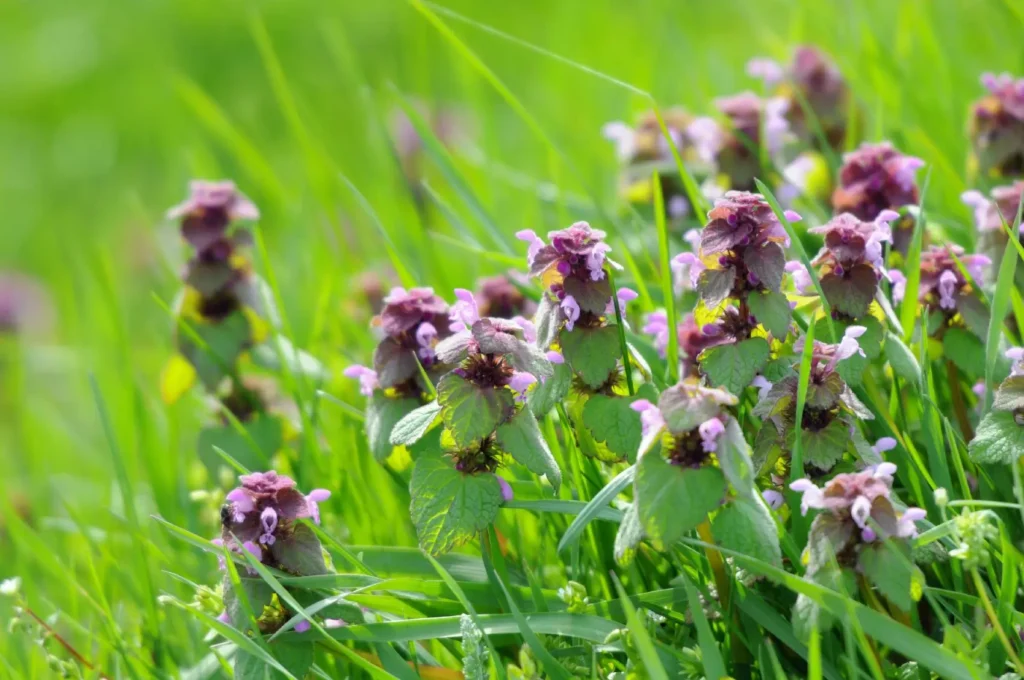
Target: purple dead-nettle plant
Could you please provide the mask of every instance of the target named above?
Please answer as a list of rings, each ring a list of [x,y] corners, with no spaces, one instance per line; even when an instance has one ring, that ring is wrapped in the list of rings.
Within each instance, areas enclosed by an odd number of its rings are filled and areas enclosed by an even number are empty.
[[[378,461],[384,461],[392,451],[390,440],[392,427],[407,414],[422,405],[434,389],[433,384],[446,368],[438,359],[435,348],[441,340],[451,335],[448,304],[429,288],[394,288],[384,300],[384,307],[371,323],[380,338],[373,355],[373,368],[353,364],[345,369],[344,376],[359,380],[361,394],[368,398],[365,422],[371,452]]]
[[[646,112],[634,126],[618,121],[607,123],[602,130],[604,137],[615,144],[617,156],[623,167],[619,190],[628,201],[635,203],[649,203],[652,199],[651,178],[653,170],[658,170],[666,213],[671,220],[680,219],[690,214],[691,208],[682,181],[678,175],[672,150],[664,135],[654,112]],[[717,127],[711,131],[706,128],[709,119],[695,118],[682,109],[674,108],[664,113],[664,121],[672,142],[686,162],[700,161],[709,166],[718,150],[714,135],[718,133]]]
[[[700,377],[698,357],[702,351],[711,347],[729,342],[735,338],[723,333],[719,324],[698,325],[692,312],[677,323],[677,336],[682,377]],[[652,343],[662,358],[666,358],[669,341],[669,326],[666,312],[660,310],[647,314],[642,331],[651,336]]]
[[[186,362],[191,365],[192,373],[212,395],[223,398],[223,403],[247,404],[247,412],[264,410],[253,393],[245,388],[239,375],[238,360],[245,351],[262,342],[266,335],[267,326],[264,302],[259,294],[259,283],[245,252],[253,237],[243,223],[259,218],[258,209],[229,181],[212,182],[192,181],[188,198],[168,211],[168,218],[179,221],[181,237],[191,250],[183,272],[184,290],[175,304],[175,312],[182,325],[176,329],[177,354],[165,368],[162,390],[165,401],[173,402],[185,391],[180,387],[192,382],[182,380],[181,366]],[[244,413],[240,411],[234,414],[242,421]]]
[[[502,502],[512,499],[511,486],[494,473],[509,456],[537,475],[543,474],[557,491],[562,475],[526,402],[528,395],[553,377],[552,361],[529,338],[533,333],[532,324],[481,315],[475,295],[467,289],[457,289],[447,324],[452,334],[435,346],[436,359],[452,369],[437,382],[437,399],[407,414],[392,430],[391,441],[394,445],[421,446],[411,481],[412,515],[422,547],[437,555],[465,542],[490,524]],[[456,504],[462,504],[468,493],[476,507],[473,516],[459,515],[449,522],[445,518]],[[425,438],[427,433],[439,419],[443,426],[438,439]]]
[[[976,435],[969,443],[969,454],[976,463],[1012,465],[1016,464],[1024,447],[1024,347],[1012,347],[1004,352],[1010,363],[1009,375],[999,385],[994,394],[990,409],[986,407],[986,387],[983,383],[979,395],[979,405],[984,415],[978,425]]]
[[[703,386],[696,378],[688,378],[662,392],[656,404],[646,399],[635,400],[630,407],[639,413],[642,430],[634,488],[634,502],[625,515],[616,542],[616,555],[620,561],[627,558],[642,538],[650,538],[658,549],[670,547],[685,533],[708,521],[714,512],[714,535],[725,545],[733,545],[732,541],[753,540],[767,560],[781,561],[775,531],[756,537],[754,525],[772,521],[757,497],[749,448],[732,409],[738,402],[737,398],[724,390]]]
[[[889,222],[900,218],[899,214],[890,210],[884,210],[873,221],[864,221],[849,213],[840,214],[824,225],[807,231],[824,236],[824,247],[811,264],[817,267],[821,285],[832,311],[833,319],[856,320],[866,315],[875,296],[878,283],[887,273],[884,263],[884,243],[891,242],[892,234]]]
[[[899,509],[894,502],[892,486],[897,467],[887,461],[854,473],[839,474],[820,487],[807,478],[791,483],[790,488],[802,493],[801,512],[805,515],[811,510],[821,510],[812,523],[808,537],[806,578],[822,583],[835,583],[839,580],[858,575],[861,590],[873,586],[892,604],[905,611],[909,610],[915,599],[913,583],[922,577],[912,562],[912,539],[918,535],[917,523],[925,519],[926,512],[919,508]],[[798,600],[794,613],[796,619],[802,619],[810,602]]]
[[[878,452],[869,445],[858,428],[858,419],[873,419],[873,414],[856,396],[839,373],[839,363],[864,354],[858,339],[867,331],[864,326],[849,326],[838,344],[829,344],[815,341],[812,351],[809,380],[801,424],[796,423],[799,378],[792,374],[773,384],[754,408],[753,414],[764,420],[755,444],[754,460],[758,470],[763,472],[775,469],[781,455],[786,465],[797,437],[801,436],[804,463],[821,471],[828,471],[839,462],[851,446],[855,456],[869,463],[882,462]],[[806,338],[800,338],[795,347],[797,357],[801,356]]]
[[[1024,195],[1024,180],[1018,180],[1009,185],[994,187],[987,198],[982,192],[975,190],[964,192],[961,196],[962,201],[973,209],[976,228],[978,233],[977,244],[978,251],[998,262],[1008,242],[1007,231],[1004,227],[1004,223],[1012,232]],[[1024,287],[1024,269],[1018,268],[1016,272],[1018,287]],[[1018,241],[1024,242],[1024,222],[1017,227]],[[995,272],[990,269],[990,274],[994,276]]]
[[[664,391],[656,404],[644,399],[634,401],[630,407],[640,414],[643,438],[637,458],[647,453],[656,442],[661,442],[663,455],[671,464],[689,467],[699,467],[711,461],[731,416],[725,408],[737,404],[737,398],[723,390],[703,386],[691,378]]]
[[[764,99],[751,92],[744,92],[739,94],[715,100],[715,105],[725,120],[725,124],[717,134],[711,132],[710,126],[703,132],[707,139],[716,141],[714,158],[717,172],[729,178],[729,189],[747,191],[755,189],[754,178],[763,172],[761,152],[762,146],[769,157],[779,159],[784,148],[792,137],[786,117],[790,104],[785,98],[779,97]],[[708,141],[705,146],[712,149],[712,144]]]
[[[859,148],[844,155],[839,175],[839,183],[832,195],[832,207],[837,214],[847,212],[864,221],[875,221],[885,210],[897,211],[907,206],[916,205],[920,199],[916,178],[917,171],[924,165],[924,160],[902,154],[889,141],[875,144],[864,143]]]
[[[762,79],[768,92],[774,93],[788,101],[786,116],[791,129],[805,143],[819,145],[820,141],[811,124],[805,106],[816,119],[830,146],[838,150],[845,141],[850,92],[847,83],[834,63],[816,47],[804,45],[794,51],[791,62],[785,67],[769,59],[756,57],[747,63],[747,75]]]
[[[522,294],[522,287],[526,285],[525,277],[517,273],[509,276],[500,275],[479,280],[477,286],[476,298],[481,316],[520,320],[524,318],[532,318],[536,311],[536,303]]]
[[[986,73],[981,78],[982,84],[989,92],[972,106],[969,132],[973,148],[974,158],[981,176],[996,176],[1011,177],[1024,175],[1024,78],[1018,79],[1007,73],[997,75]]]
[[[246,550],[265,564],[299,576],[327,573],[319,541],[309,528],[297,521],[308,518],[319,525],[320,521],[319,503],[328,499],[332,493],[325,489],[315,489],[307,495],[299,492],[291,478],[269,471],[240,476],[241,485],[228,493],[221,513],[223,545],[235,552]]]
[[[991,263],[987,256],[979,254],[965,254],[962,247],[955,245],[938,246],[934,244],[921,253],[918,301],[928,310],[928,328],[931,335],[941,338],[947,328],[965,326],[981,337],[985,336],[987,325],[987,313],[984,302],[977,296],[976,286],[981,284]],[[893,288],[894,301],[901,302],[905,293],[905,285],[898,285]],[[970,279],[961,270],[957,260],[962,264]]]

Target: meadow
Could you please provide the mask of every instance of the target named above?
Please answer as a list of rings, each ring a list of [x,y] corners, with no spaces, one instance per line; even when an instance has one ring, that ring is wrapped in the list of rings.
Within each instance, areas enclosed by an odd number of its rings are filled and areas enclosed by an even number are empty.
[[[10,3],[0,10],[0,339],[0,605],[0,677],[931,678],[1021,677],[1024,423],[1024,311],[1019,189],[1009,210],[988,200],[1024,174],[1024,114],[1011,109],[981,120],[976,103],[1000,87],[1024,111],[1019,85],[982,81],[983,73],[1024,75],[1024,6],[1014,0],[620,2],[204,2],[183,0],[104,4]],[[835,65],[825,84],[842,84],[827,117],[801,94],[788,67],[798,46],[811,44]],[[844,153],[889,140],[896,160],[868,190],[842,178]],[[771,143],[771,97],[786,99],[781,143]],[[260,477],[240,486],[239,475],[273,469],[296,484]],[[190,180],[233,180],[237,194],[222,187],[189,187]],[[1015,118],[1021,123],[1003,136],[978,129]],[[501,296],[486,294],[479,282],[499,275]],[[731,114],[716,101],[749,90]],[[848,210],[857,215],[847,227],[830,220]],[[880,187],[890,203],[865,205]],[[562,231],[581,221],[602,232]]]

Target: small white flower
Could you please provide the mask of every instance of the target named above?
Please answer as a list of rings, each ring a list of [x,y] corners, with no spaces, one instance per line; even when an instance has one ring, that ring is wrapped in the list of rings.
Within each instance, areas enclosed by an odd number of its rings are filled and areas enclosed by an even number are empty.
[[[20,577],[15,576],[4,580],[0,583],[0,595],[11,597],[17,594],[20,590],[22,581]]]

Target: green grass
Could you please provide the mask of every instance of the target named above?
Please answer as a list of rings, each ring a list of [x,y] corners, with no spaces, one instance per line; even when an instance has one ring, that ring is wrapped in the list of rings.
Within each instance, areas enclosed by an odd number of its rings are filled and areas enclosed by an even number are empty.
[[[234,178],[262,210],[256,262],[285,320],[281,332],[321,361],[331,376],[322,385],[286,370],[280,385],[302,409],[303,430],[288,468],[302,489],[331,488],[323,529],[338,570],[439,584],[419,598],[406,582],[371,601],[392,617],[366,626],[367,637],[336,633],[348,656],[331,656],[329,644],[316,661],[328,677],[367,663],[356,651],[406,659],[428,666],[459,667],[458,620],[444,619],[472,602],[482,629],[508,662],[524,638],[549,640],[568,625],[564,608],[541,613],[528,585],[559,606],[553,592],[571,577],[616,604],[614,617],[587,613],[564,647],[600,642],[612,628],[627,628],[614,658],[665,662],[679,648],[727,638],[729,612],[665,640],[625,597],[676,589],[682,594],[647,609],[679,619],[713,583],[699,546],[679,547],[673,556],[688,569],[683,585],[671,584],[665,559],[645,548],[632,568],[619,570],[611,556],[616,524],[588,502],[614,476],[544,424],[570,486],[555,506],[502,509],[495,527],[507,545],[507,564],[492,573],[477,544],[434,565],[419,554],[409,514],[408,470],[378,465],[366,447],[357,385],[340,374],[347,364],[368,362],[374,341],[357,279],[368,270],[396,283],[432,285],[443,295],[524,261],[515,231],[556,229],[583,217],[608,233],[626,268],[616,282],[642,291],[628,311],[637,329],[641,312],[665,305],[669,251],[654,224],[622,211],[615,194],[616,161],[600,127],[657,105],[710,113],[712,98],[759,86],[742,72],[751,56],[786,58],[792,45],[812,41],[833,55],[853,88],[868,130],[927,160],[931,168],[925,210],[971,251],[971,215],[957,197],[967,187],[965,117],[983,71],[1024,73],[1024,53],[1018,47],[1024,16],[1014,0],[974,2],[743,2],[454,2],[222,3],[183,1],[99,4],[7,3],[0,9],[0,265],[35,276],[48,290],[56,322],[49,332],[0,342],[0,577],[21,576],[27,601],[78,653],[108,677],[175,677],[211,657],[207,622],[156,600],[163,593],[188,603],[194,590],[171,573],[203,585],[217,582],[216,560],[150,518],[154,515],[201,538],[216,535],[218,501],[227,485],[198,464],[197,435],[211,413],[198,389],[170,408],[159,400],[159,375],[172,350],[172,321],[159,301],[175,299],[182,255],[174,225],[162,218],[193,176]],[[852,612],[865,635],[909,658],[930,657],[937,672],[962,677],[964,663],[1003,658],[968,574],[957,566],[928,573],[930,586],[974,595],[973,604],[936,593],[940,608],[963,628],[940,646],[862,604]],[[419,100],[459,106],[468,121],[469,144],[450,152],[428,139],[426,210],[419,209],[390,150],[387,128],[390,113]],[[830,633],[808,649],[779,630],[768,651],[793,676],[809,654],[825,675],[872,668],[856,645]],[[926,479],[950,476],[947,458],[962,450],[919,395],[896,407],[909,439],[927,443]],[[1009,536],[985,579],[1000,619],[1020,624],[1008,571],[1020,570],[1021,512],[999,511]],[[822,597],[834,614],[850,603],[790,574],[760,603],[741,600],[742,639],[755,639],[792,589]],[[46,655],[24,634],[0,636],[0,676],[46,677]],[[1011,475],[967,464],[988,499],[1017,503]],[[995,371],[1000,324],[990,326],[986,367]],[[927,398],[946,400],[942,374],[931,372]],[[543,667],[566,664],[558,648],[534,656]],[[914,312],[903,307],[904,340],[915,333]],[[546,501],[529,482],[516,502]],[[1004,311],[1012,301],[1003,286],[992,303]],[[917,473],[908,464],[899,472],[908,489]],[[393,646],[395,657],[352,639]],[[1009,251],[999,281],[1013,279]],[[0,620],[11,617],[9,600],[0,599]],[[191,497],[203,489],[218,496],[211,501]],[[705,651],[709,669],[721,661]]]

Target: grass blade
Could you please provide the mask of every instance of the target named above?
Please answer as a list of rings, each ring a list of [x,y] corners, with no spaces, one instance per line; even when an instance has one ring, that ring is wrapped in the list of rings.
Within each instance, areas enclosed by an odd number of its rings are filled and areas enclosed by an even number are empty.
[[[636,466],[630,466],[617,475],[586,503],[569,526],[559,542],[557,550],[560,553],[578,540],[591,521],[602,516],[603,511],[610,510],[607,505],[634,481],[636,473]]]

